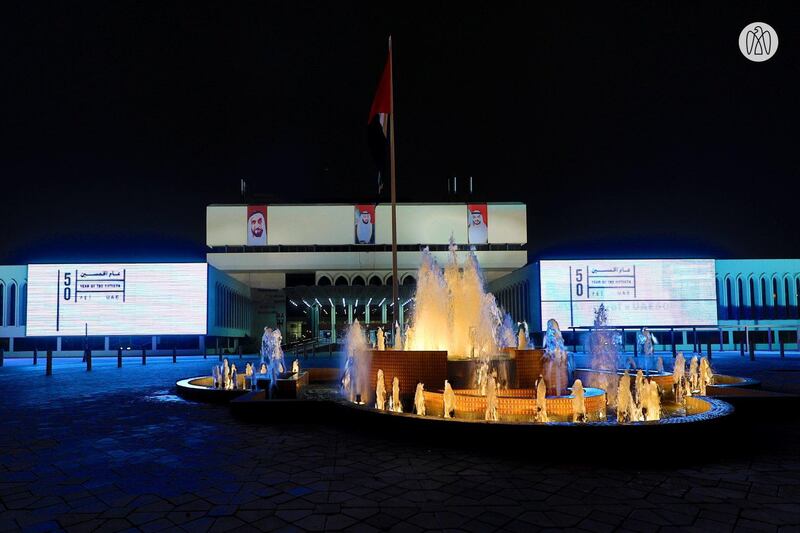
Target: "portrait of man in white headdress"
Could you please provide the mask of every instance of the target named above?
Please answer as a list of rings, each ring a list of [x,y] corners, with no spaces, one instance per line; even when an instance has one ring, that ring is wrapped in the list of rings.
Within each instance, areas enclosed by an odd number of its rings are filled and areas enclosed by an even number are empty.
[[[375,240],[374,215],[375,205],[355,205],[355,244],[374,244]]]
[[[262,246],[267,244],[266,211],[266,206],[248,206],[247,235],[247,245],[260,245]]]
[[[488,243],[488,222],[486,214],[486,204],[473,204],[468,206],[468,244],[484,244]]]

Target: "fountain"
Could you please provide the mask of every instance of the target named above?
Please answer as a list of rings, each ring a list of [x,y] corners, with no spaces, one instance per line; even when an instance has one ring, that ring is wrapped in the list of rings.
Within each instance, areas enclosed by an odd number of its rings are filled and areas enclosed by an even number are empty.
[[[635,418],[634,412],[635,412],[633,397],[631,393],[631,381],[627,369],[625,369],[618,385],[616,406],[617,422],[621,423],[633,421]]]
[[[426,409],[424,393],[424,385],[418,382],[414,399],[414,404],[417,415],[425,416],[426,412]]]
[[[443,397],[443,418],[452,418],[455,413],[455,395],[453,390],[449,382],[445,380],[444,390]]]
[[[383,370],[378,369],[377,374],[376,402],[376,409],[381,410],[385,410],[386,393]]]
[[[544,423],[549,422],[547,411],[547,407],[546,394],[547,390],[544,378],[540,374],[536,387],[536,396],[535,403],[536,407],[534,420],[537,422]]]
[[[392,387],[392,396],[390,405],[390,409],[392,412],[401,413],[403,412],[402,405],[400,398],[399,387],[399,379],[396,377],[394,377]]]
[[[712,383],[713,379],[713,374],[708,358],[704,356],[700,359],[699,382],[699,391],[701,396],[706,396],[707,392],[707,386]]]
[[[557,321],[553,319],[549,319],[547,323],[547,328],[544,339],[544,358],[545,380],[550,386],[548,389],[548,394],[554,396],[564,395],[566,388],[568,376],[567,353],[562,335]]]
[[[341,385],[343,394],[351,401],[356,401],[360,403],[368,403],[370,391],[368,387],[369,359],[369,348],[365,334],[359,322],[355,320],[347,332],[344,342],[343,356],[345,360],[344,369]]]
[[[381,351],[385,351],[385,338],[383,330],[380,326],[377,330],[377,335],[376,333],[377,341],[377,349]]]
[[[486,403],[485,420],[492,421],[498,421],[498,409],[497,386],[495,377],[492,375],[487,379],[486,392]]]
[[[585,393],[580,379],[576,379],[572,388],[572,408],[573,422],[586,422]]]
[[[655,337],[645,328],[638,333],[645,365],[639,365],[636,357],[630,359],[631,372],[621,368],[619,332],[609,326],[608,310],[602,304],[595,311],[594,327],[587,337],[588,368],[573,368],[578,356],[569,354],[557,320],[548,319],[541,350],[533,346],[524,322],[515,327],[513,320],[498,307],[493,296],[484,290],[484,282],[474,251],[467,252],[460,263],[457,248],[452,241],[443,270],[426,248],[423,254],[405,336],[401,325],[395,322],[391,349],[387,349],[385,332],[379,328],[373,350],[361,325],[356,319],[345,335],[342,354],[340,387],[341,399],[336,404],[390,420],[414,412],[413,424],[449,419],[446,423],[475,423],[527,425],[640,425],[672,423],[727,414],[726,403],[693,396],[705,394],[714,377],[707,359],[692,358],[688,373],[682,353],[677,357],[671,374],[664,372],[664,359],[654,360]],[[281,392],[291,380],[307,375],[294,360],[291,373],[286,372],[279,330],[264,329],[258,375],[249,363],[242,377],[227,360],[212,369],[212,377],[188,379],[190,385],[214,390],[247,393],[247,401],[269,402],[271,398],[284,398]],[[391,382],[391,395],[385,388]]]

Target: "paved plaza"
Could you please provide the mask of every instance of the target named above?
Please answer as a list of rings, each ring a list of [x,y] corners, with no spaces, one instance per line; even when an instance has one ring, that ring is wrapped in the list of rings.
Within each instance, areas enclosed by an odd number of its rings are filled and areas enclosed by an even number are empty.
[[[170,358],[150,358],[145,366],[132,357],[118,370],[115,359],[96,359],[91,373],[78,361],[55,361],[54,375],[46,378],[43,357],[35,368],[29,360],[7,360],[0,372],[0,420],[0,528],[4,531],[76,531],[163,530],[210,531],[245,530],[460,531],[531,531],[560,528],[606,531],[620,529],[636,531],[799,531],[800,525],[800,424],[795,410],[764,421],[743,420],[741,441],[693,442],[675,442],[671,457],[653,456],[644,463],[593,458],[588,442],[585,457],[553,459],[546,442],[537,442],[525,452],[507,453],[507,443],[497,442],[477,447],[465,443],[427,442],[424,435],[405,437],[325,424],[252,425],[232,419],[227,407],[189,403],[174,396],[173,383],[180,378],[206,374],[215,359],[186,358],[173,365]],[[791,352],[785,359],[759,354],[756,363],[734,354],[714,355],[716,371],[757,377],[769,391],[800,392],[800,356]],[[626,442],[619,441],[620,456],[624,457]]]

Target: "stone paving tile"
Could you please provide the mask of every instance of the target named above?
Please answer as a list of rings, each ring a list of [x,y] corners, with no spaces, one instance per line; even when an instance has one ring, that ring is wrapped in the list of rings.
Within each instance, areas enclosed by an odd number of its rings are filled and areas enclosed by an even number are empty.
[[[328,425],[312,424],[250,425],[231,419],[225,407],[188,403],[175,398],[170,387],[178,378],[206,373],[213,360],[172,363],[155,360],[144,367],[127,361],[120,371],[112,361],[96,361],[93,373],[57,360],[54,377],[46,378],[42,369],[14,363],[0,369],[0,387],[4,392],[0,413],[6,423],[0,437],[0,531],[122,531],[132,529],[147,531],[345,530],[350,531],[531,531],[553,529],[660,531],[800,531],[800,459],[796,451],[800,428],[796,418],[742,430],[782,435],[768,445],[743,456],[717,457],[714,444],[700,443],[704,459],[693,456],[693,442],[681,443],[677,454],[687,459],[678,467],[661,464],[659,456],[645,465],[552,461],[536,452],[524,456],[503,453],[503,442],[488,450],[422,445]],[[762,379],[771,375],[778,363],[768,360],[757,367]],[[779,384],[783,389],[800,388],[782,373]],[[797,358],[779,364],[800,369]],[[733,366],[740,361],[721,360],[720,367]]]

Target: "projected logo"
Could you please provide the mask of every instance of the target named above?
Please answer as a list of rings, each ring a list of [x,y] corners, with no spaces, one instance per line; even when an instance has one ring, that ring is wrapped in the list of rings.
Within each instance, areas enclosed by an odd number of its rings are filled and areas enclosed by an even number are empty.
[[[746,26],[741,32],[739,38],[739,48],[743,55],[748,59],[755,62],[762,62],[768,60],[776,53],[778,46],[778,36],[776,31],[768,24],[761,22],[755,22]]]
[[[594,313],[602,302],[608,310],[610,326],[684,326],[717,324],[715,265],[713,260],[577,260],[573,261],[541,261],[540,266],[542,325],[544,329],[547,319],[554,318],[564,327],[587,327],[593,325]]]
[[[28,322],[26,332],[27,336],[82,335],[87,331],[92,335],[206,334],[207,264],[159,264],[118,264],[98,265],[92,264],[28,265]]]

